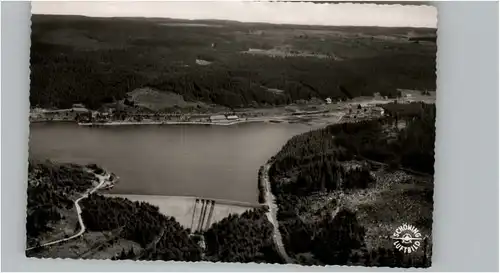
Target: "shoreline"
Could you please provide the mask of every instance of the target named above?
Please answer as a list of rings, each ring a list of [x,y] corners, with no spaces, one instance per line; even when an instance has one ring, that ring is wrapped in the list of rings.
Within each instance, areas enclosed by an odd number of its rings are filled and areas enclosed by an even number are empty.
[[[307,124],[312,121],[321,120],[327,120],[332,117],[345,115],[344,111],[340,110],[330,112],[330,115],[320,114],[285,115],[281,116],[254,117],[232,121],[222,122],[191,121],[121,121],[99,122],[78,122],[70,120],[30,120],[30,123],[72,123],[84,127],[97,127],[120,126],[126,126],[161,125],[169,126],[180,125],[205,126],[231,126],[240,124],[255,123],[260,123],[283,124],[281,123],[293,124],[298,123]]]
[[[213,126],[211,125],[220,126],[228,126],[245,123],[260,122],[262,121],[244,120],[243,121],[223,122],[160,122],[152,121],[130,122],[121,122],[89,123],[76,123],[80,126],[121,126],[142,125],[196,125]]]
[[[202,116],[204,120],[194,121],[171,121],[163,119],[162,121],[153,121],[150,116],[147,120],[138,121],[106,120],[103,122],[78,122],[77,115],[82,113],[81,110],[75,112],[73,108],[67,109],[50,109],[38,108],[30,109],[29,123],[76,123],[80,126],[120,126],[143,125],[203,125],[230,126],[243,123],[259,122],[274,123],[308,123],[308,119],[322,119],[322,116],[338,113],[346,114],[349,109],[353,109],[357,105],[362,105],[363,108],[368,107],[380,107],[380,105],[394,102],[401,103],[421,102],[428,103],[435,103],[435,94],[431,96],[422,96],[418,90],[400,90],[404,92],[404,96],[397,98],[388,98],[360,96],[347,101],[331,103],[290,104],[273,107],[245,108],[233,112],[234,115],[238,115],[239,119],[213,122],[207,119],[213,115],[229,115],[226,113],[215,112],[205,113],[185,113],[175,114],[163,113],[163,118],[172,116],[179,117],[193,117],[196,119]],[[107,113],[92,111],[94,113],[105,115]],[[87,109],[86,114],[92,110]],[[356,112],[351,115],[357,116]],[[273,109],[276,111],[267,111]]]

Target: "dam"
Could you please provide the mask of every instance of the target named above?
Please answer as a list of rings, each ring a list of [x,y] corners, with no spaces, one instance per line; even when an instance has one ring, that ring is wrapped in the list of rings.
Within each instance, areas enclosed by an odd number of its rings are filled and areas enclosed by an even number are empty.
[[[206,198],[187,196],[169,196],[147,195],[115,194],[103,194],[108,197],[119,197],[126,198],[132,201],[146,202],[152,205],[159,207],[159,211],[166,216],[174,217],[184,228],[189,228],[192,233],[200,233],[206,231],[212,224],[220,221],[231,214],[241,214],[248,210],[262,207],[263,205],[244,202],[220,199]]]

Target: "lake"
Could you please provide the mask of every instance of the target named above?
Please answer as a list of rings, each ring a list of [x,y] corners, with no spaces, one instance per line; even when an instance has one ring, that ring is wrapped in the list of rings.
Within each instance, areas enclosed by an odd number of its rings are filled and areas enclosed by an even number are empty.
[[[64,162],[82,164],[95,163],[118,175],[121,181],[109,192],[119,194],[193,196],[257,203],[257,177],[259,167],[279,151],[289,138],[295,135],[312,130],[310,126],[303,124],[290,124],[252,123],[229,126],[159,126],[149,125],[127,126],[86,127],[71,123],[31,123],[30,128],[30,137],[29,146],[30,158],[41,160],[48,159],[57,162]]]

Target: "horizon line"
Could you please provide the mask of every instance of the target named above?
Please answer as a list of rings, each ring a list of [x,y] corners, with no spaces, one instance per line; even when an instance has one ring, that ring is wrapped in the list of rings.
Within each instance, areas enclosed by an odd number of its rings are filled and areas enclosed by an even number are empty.
[[[125,19],[129,18],[142,19],[168,19],[172,20],[195,21],[212,21],[229,22],[233,22],[245,24],[258,24],[269,25],[292,26],[304,26],[327,27],[352,27],[381,28],[385,28],[418,29],[430,29],[437,30],[437,27],[421,26],[387,26],[365,25],[328,25],[308,24],[280,23],[263,22],[255,21],[244,21],[224,19],[199,18],[197,19],[184,18],[166,17],[161,17],[155,16],[151,17],[143,16],[95,16],[79,14],[68,14],[46,13],[32,13],[32,15],[53,16],[61,16],[80,17],[91,18],[114,19]],[[286,2],[284,1],[277,1],[280,2]]]

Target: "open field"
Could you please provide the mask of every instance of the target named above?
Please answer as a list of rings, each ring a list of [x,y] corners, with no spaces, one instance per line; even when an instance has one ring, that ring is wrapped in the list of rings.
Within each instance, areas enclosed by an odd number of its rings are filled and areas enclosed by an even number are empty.
[[[198,103],[185,101],[181,95],[171,92],[166,91],[162,92],[148,88],[139,88],[127,93],[129,100],[134,101],[137,106],[149,109],[153,111],[170,110],[174,108],[184,108],[191,107],[195,109],[198,108],[205,108],[209,107],[205,103],[199,102]]]

